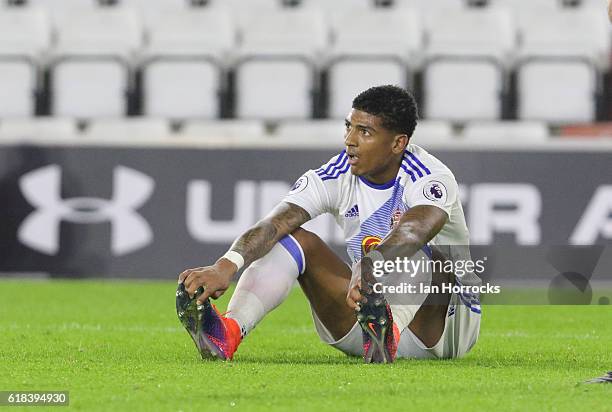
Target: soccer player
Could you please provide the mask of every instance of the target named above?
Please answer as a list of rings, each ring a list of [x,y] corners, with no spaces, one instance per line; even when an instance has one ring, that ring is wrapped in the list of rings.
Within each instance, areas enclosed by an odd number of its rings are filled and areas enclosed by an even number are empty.
[[[297,279],[310,304],[316,330],[324,342],[350,355],[363,356],[366,362],[391,362],[397,357],[424,358],[452,358],[464,355],[477,341],[480,322],[480,307],[477,295],[447,293],[415,295],[408,303],[375,289],[376,278],[372,276],[375,263],[403,258],[469,259],[467,227],[458,194],[458,185],[451,171],[440,161],[419,146],[410,143],[418,119],[415,98],[405,89],[388,85],[369,88],[357,96],[345,121],[344,150],[319,168],[307,171],[294,185],[286,197],[265,217],[236,240],[227,253],[210,266],[189,269],[180,274],[177,295],[178,316],[192,337],[202,356],[231,359],[242,340],[264,317],[284,300]],[[344,231],[348,253],[353,263],[352,269],[318,237],[300,226],[323,213],[331,213]],[[453,274],[423,272],[414,277],[404,276],[406,282],[422,281],[433,284],[449,282],[460,285],[480,285],[480,279],[472,272]],[[246,267],[230,300],[227,314],[222,316],[208,300],[223,295],[232,278],[242,267]],[[446,251],[443,255],[432,256],[431,251],[438,252],[438,246]]]

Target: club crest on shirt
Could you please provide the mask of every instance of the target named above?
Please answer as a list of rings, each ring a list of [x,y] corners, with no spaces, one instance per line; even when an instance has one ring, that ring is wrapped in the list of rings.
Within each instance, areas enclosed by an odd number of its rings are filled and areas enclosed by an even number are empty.
[[[401,218],[403,214],[403,211],[396,209],[393,213],[390,220],[390,228],[391,230],[395,228],[398,225]]]
[[[305,189],[306,188],[308,184],[308,180],[307,176],[302,176],[295,182],[290,191],[289,194],[293,194],[298,193]]]
[[[447,190],[443,183],[436,181],[430,181],[424,186],[423,191],[424,196],[429,200],[438,203],[445,203],[447,196]]]
[[[362,240],[362,254],[364,255],[368,253],[371,249],[381,243],[382,240],[383,239],[377,236],[365,236]]]

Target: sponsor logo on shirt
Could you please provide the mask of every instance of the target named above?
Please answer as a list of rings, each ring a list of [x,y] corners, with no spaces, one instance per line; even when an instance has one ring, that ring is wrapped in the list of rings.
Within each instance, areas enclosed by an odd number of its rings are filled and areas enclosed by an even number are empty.
[[[357,204],[356,206],[355,204],[352,208],[347,211],[344,215],[345,218],[352,218],[359,217],[359,212]]]
[[[363,255],[367,254],[371,249],[381,243],[382,240],[383,239],[377,236],[365,236],[362,240],[362,251]]]

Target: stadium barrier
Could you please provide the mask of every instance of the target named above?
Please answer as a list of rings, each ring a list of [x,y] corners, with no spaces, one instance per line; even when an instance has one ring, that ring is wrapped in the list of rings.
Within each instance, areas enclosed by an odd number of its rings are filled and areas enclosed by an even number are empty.
[[[233,239],[271,209],[305,170],[318,167],[338,151],[331,147],[257,147],[246,145],[222,146],[215,144],[103,144],[94,142],[80,144],[31,142],[27,144],[13,142],[0,145],[0,273],[43,272],[56,276],[71,276],[172,278],[185,268],[210,264],[225,251]],[[526,148],[517,146],[465,147],[431,149],[457,175],[472,242],[490,248],[486,253],[513,252],[503,256],[511,262],[509,277],[520,261],[541,261],[544,245],[609,245],[612,241],[612,177],[609,172],[612,150],[607,144],[591,145],[587,142],[561,142]],[[342,235],[330,217],[321,217],[307,225],[343,254]],[[612,267],[609,250],[602,258],[605,267]]]

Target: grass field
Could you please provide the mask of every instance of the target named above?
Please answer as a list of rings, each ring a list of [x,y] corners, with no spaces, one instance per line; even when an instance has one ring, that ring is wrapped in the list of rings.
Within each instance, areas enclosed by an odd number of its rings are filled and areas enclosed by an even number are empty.
[[[484,306],[480,341],[468,356],[460,360],[426,361],[401,360],[391,365],[365,365],[321,343],[313,328],[307,303],[299,290],[295,290],[284,304],[267,318],[245,341],[232,362],[213,362],[200,360],[192,341],[180,326],[174,312],[174,283],[168,282],[20,281],[0,280],[0,390],[70,390],[70,409],[79,410],[182,411],[263,410],[453,410],[612,411],[612,385],[584,385],[579,383],[612,369],[612,308],[608,306]],[[224,309],[228,299],[224,296],[218,305]]]

